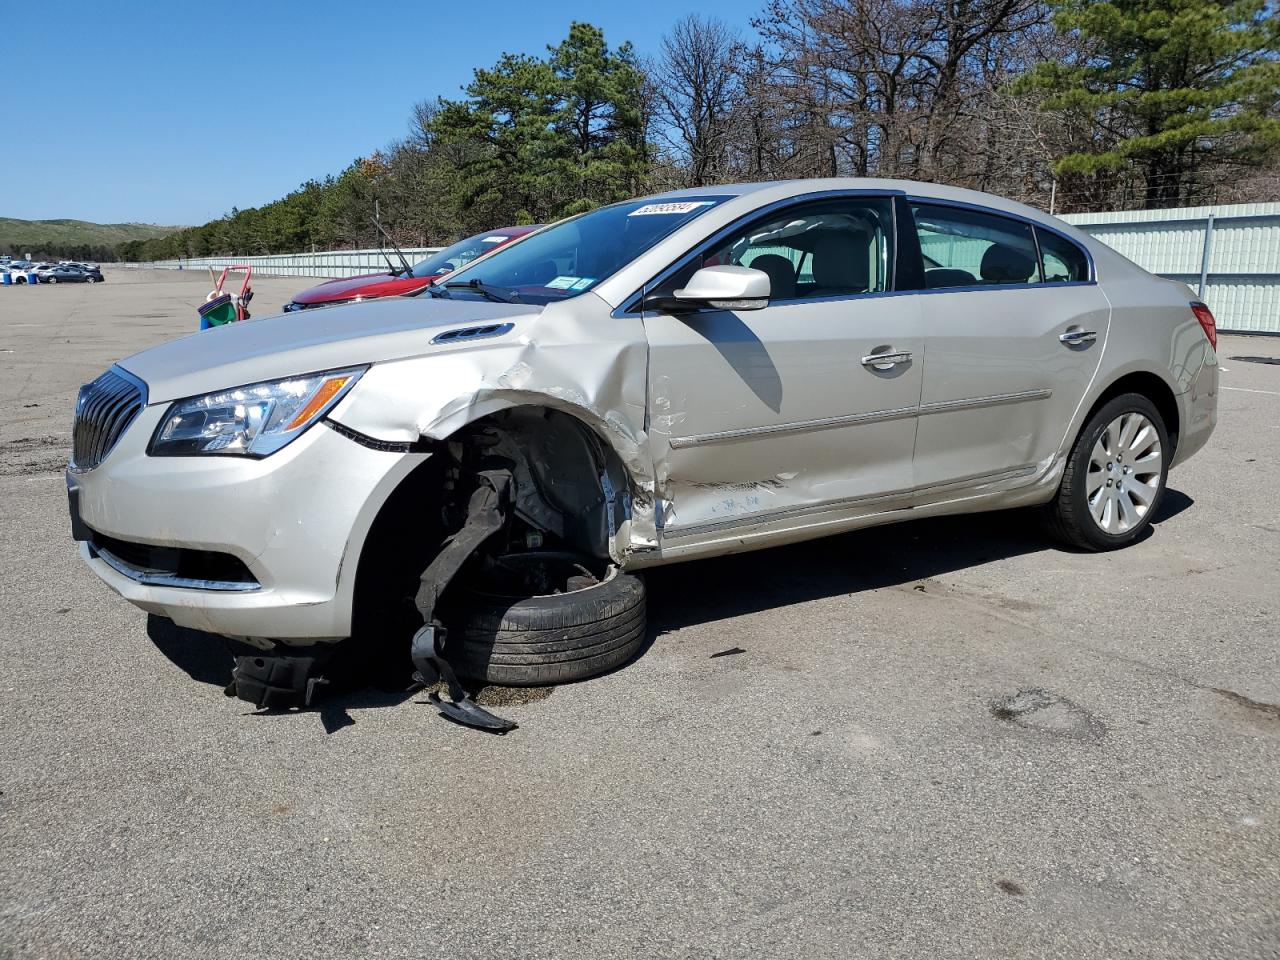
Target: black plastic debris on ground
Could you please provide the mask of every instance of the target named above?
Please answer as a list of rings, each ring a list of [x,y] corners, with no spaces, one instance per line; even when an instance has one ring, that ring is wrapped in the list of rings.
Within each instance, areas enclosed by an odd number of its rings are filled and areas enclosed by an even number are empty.
[[[741,654],[747,652],[742,648],[736,646],[731,648],[711,654],[709,658],[717,658]]]
[[[1250,356],[1232,356],[1227,359],[1235,361],[1274,365],[1280,365],[1280,358],[1276,357]]]

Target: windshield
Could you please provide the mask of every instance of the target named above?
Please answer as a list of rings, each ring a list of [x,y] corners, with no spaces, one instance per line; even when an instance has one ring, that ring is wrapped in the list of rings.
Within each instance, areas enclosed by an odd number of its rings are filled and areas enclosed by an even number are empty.
[[[419,278],[432,277],[459,269],[466,264],[512,239],[512,234],[491,231],[470,237],[440,251],[415,265],[412,270],[412,276]]]
[[[449,286],[450,296],[483,297],[482,292],[469,290],[463,284],[478,283],[515,292],[521,302],[543,304],[580,295],[620,269],[664,237],[730,196],[687,197],[672,201],[635,200],[608,206],[560,223],[494,254],[474,269],[462,271],[459,276],[446,276],[437,283]]]

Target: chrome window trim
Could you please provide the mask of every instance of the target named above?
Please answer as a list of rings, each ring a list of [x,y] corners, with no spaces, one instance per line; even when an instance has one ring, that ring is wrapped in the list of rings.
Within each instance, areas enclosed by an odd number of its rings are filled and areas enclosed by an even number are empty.
[[[1034,231],[1042,229],[1054,234],[1081,251],[1084,255],[1088,265],[1089,279],[1084,281],[1069,281],[1076,285],[1092,284],[1097,282],[1095,263],[1091,252],[1083,245],[1059,230],[1031,217],[964,201],[927,197],[906,193],[906,200],[911,203],[952,207],[1012,220],[1030,225]],[[1037,284],[997,285],[1002,286],[1033,287],[1047,286],[1054,288],[1067,285],[1067,281],[1051,283],[1043,280]],[[939,289],[971,289],[969,286],[964,288],[936,288]],[[984,286],[983,289],[994,289],[996,286]],[[1040,245],[1036,239],[1037,251]]]
[[[614,320],[644,315],[634,309],[646,290],[661,284],[673,273],[684,267],[691,258],[705,251],[707,247],[724,239],[756,216],[810,201],[860,197],[900,197],[907,201],[959,208],[1028,224],[1033,231],[1046,230],[1084,253],[1090,279],[1075,281],[1043,281],[1033,284],[976,284],[951,287],[890,290],[816,298],[794,298],[770,301],[769,306],[865,299],[893,296],[1015,290],[1054,290],[1064,288],[1097,285],[1096,264],[1091,251],[1084,245],[1057,229],[1034,218],[968,202],[915,195],[903,190],[881,189],[824,191],[787,198],[756,208],[704,239],[628,296],[610,315]],[[896,284],[898,276],[897,262],[900,225],[894,204],[894,260],[890,279]],[[1043,275],[1042,258],[1039,265]],[[1039,251],[1038,236],[1035,241]]]
[[[644,315],[635,310],[646,291],[659,285],[713,245],[729,237],[747,223],[760,217],[789,207],[828,200],[863,198],[892,198],[906,195],[906,191],[890,189],[852,189],[848,190],[829,190],[793,196],[757,207],[704,238],[628,296],[610,315],[614,318],[636,317]],[[896,204],[892,214],[895,233],[895,241],[889,279],[890,283],[896,281],[896,232],[898,228],[896,221]],[[770,301],[770,306],[791,303],[818,302],[818,299],[793,298],[786,300]],[[893,291],[879,291],[875,293],[843,295],[834,299],[882,295]]]
[[[943,287],[910,291],[901,291],[905,293],[928,295],[992,291],[1042,291],[1073,287],[1096,286],[1096,281],[1063,281],[1033,284],[977,284],[949,287]]]
[[[129,564],[102,547],[87,544],[90,554],[102,560],[112,569],[131,580],[145,586],[151,586],[223,592],[253,592],[261,589],[261,584],[257,582],[249,583],[234,581],[220,581],[185,578],[170,574],[147,571]]]

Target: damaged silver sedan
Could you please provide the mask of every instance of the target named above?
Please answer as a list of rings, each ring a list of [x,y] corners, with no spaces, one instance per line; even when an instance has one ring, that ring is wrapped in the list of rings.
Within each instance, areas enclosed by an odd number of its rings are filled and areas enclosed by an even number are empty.
[[[335,649],[379,650],[417,666],[421,681],[451,680],[442,708],[485,726],[453,674],[499,684],[543,684],[585,678],[624,664],[643,643],[645,595],[636,571],[651,565],[779,545],[865,526],[930,515],[1038,505],[1057,538],[1088,551],[1122,547],[1142,536],[1159,506],[1169,469],[1202,448],[1215,424],[1218,375],[1213,317],[1184,285],[1153,277],[1090,237],[1037,210],[973,191],[899,181],[825,180],[702,188],[617,204],[555,224],[440,279],[422,294],[228,325],[126,358],[80,392],[68,480],[75,535],[93,572],[142,609],[236,642],[236,693],[265,707],[305,703]]]

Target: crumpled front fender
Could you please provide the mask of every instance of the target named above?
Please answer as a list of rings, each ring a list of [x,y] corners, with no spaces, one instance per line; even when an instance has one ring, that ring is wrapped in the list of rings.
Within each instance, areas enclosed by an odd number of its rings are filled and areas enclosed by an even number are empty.
[[[536,318],[518,324],[505,336],[457,344],[449,342],[422,356],[373,365],[329,418],[376,440],[411,443],[425,437],[442,441],[470,423],[506,409],[534,406],[558,410],[576,418],[607,444],[624,467],[631,483],[632,519],[624,552],[657,547],[657,534],[653,507],[655,470],[645,426],[647,343],[640,318],[610,318],[608,305],[590,293],[548,307]]]

